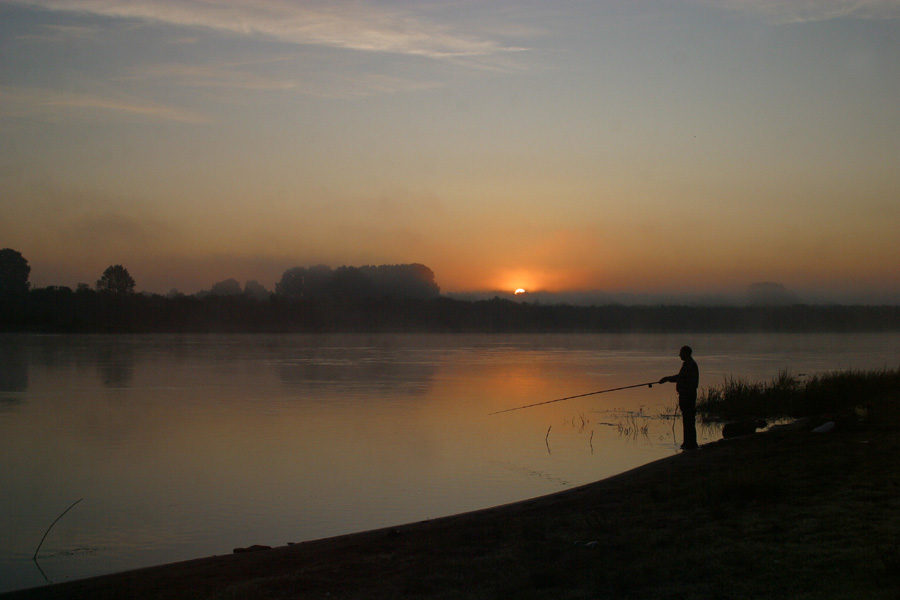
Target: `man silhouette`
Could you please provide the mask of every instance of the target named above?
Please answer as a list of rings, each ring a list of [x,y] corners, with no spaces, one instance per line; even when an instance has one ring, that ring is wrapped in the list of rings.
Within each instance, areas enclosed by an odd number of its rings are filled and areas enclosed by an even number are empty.
[[[681,448],[685,450],[693,450],[698,448],[696,433],[695,422],[697,391],[699,383],[699,367],[692,357],[692,349],[688,346],[683,346],[680,350],[679,356],[683,362],[682,366],[678,374],[661,378],[658,383],[675,382],[679,400],[679,404],[683,417],[683,423],[684,439]]]

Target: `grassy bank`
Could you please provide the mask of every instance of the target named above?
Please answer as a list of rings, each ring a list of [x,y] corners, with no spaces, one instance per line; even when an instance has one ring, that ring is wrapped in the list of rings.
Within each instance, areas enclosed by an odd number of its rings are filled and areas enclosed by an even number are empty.
[[[811,433],[809,426],[788,428],[716,442],[596,483],[541,498],[472,513],[257,552],[214,557],[58,585],[10,595],[4,599],[83,598],[188,598],[226,600],[258,598],[349,599],[639,598],[644,599],[848,598],[896,600],[900,595],[900,398],[893,387],[873,393],[852,389],[840,405],[868,405],[868,415],[824,434]]]
[[[874,398],[900,393],[900,372],[888,370],[874,371],[845,371],[820,374],[809,377],[783,371],[770,382],[749,382],[739,378],[729,377],[720,385],[710,387],[702,392],[698,400],[698,412],[705,421],[728,421],[746,419],[770,419],[810,417],[827,417],[850,424],[865,416],[866,405]]]

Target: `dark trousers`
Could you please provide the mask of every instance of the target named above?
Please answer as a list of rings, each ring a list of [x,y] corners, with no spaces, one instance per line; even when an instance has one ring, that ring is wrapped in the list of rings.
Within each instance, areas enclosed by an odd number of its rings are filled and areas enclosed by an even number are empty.
[[[695,421],[696,417],[696,393],[692,394],[679,394],[679,406],[681,410],[683,418],[683,441],[682,448],[689,449],[693,449],[698,447]]]

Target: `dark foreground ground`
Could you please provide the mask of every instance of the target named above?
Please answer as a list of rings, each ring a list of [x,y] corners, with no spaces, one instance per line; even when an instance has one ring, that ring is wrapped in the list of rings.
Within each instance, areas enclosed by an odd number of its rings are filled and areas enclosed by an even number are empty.
[[[710,599],[783,598],[900,598],[900,398],[873,399],[867,422],[843,422],[830,434],[811,433],[808,426],[717,442],[587,486],[528,501],[457,516],[250,553],[211,557],[6,594],[2,599],[113,598],[133,599],[170,598],[211,599],[276,598],[325,599],[575,598]]]

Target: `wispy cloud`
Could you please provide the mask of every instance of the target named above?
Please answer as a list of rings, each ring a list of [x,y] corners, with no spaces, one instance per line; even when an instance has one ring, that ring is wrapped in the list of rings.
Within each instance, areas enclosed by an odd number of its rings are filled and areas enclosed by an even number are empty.
[[[244,63],[232,63],[228,64],[208,65],[168,64],[150,66],[138,70],[131,75],[122,79],[137,80],[155,80],[162,79],[188,86],[210,88],[225,88],[264,91],[269,90],[277,91],[295,89],[298,85],[296,80],[270,77],[242,70]]]
[[[90,39],[99,37],[100,32],[99,28],[90,26],[64,25],[58,25],[48,24],[43,26],[43,31],[36,33],[24,34],[20,34],[15,37],[20,40],[28,40],[46,43],[58,42],[61,43],[66,43],[74,39]]]
[[[57,118],[63,113],[82,112],[86,113],[99,112],[107,114],[113,113],[139,118],[187,123],[202,123],[209,122],[209,118],[202,114],[175,107],[124,97],[108,97],[97,95],[39,89],[26,89],[0,88],[0,117],[41,117],[49,119]]]
[[[143,102],[86,95],[68,94],[62,94],[56,98],[47,100],[44,105],[50,107],[60,107],[110,111],[165,120],[189,123],[199,123],[209,121],[203,115],[175,107]]]
[[[760,15],[768,21],[777,24],[787,24],[822,21],[846,18],[874,20],[891,20],[900,19],[900,0],[726,0],[707,2],[714,6],[722,6],[745,13]]]
[[[338,69],[334,71],[298,68],[293,70],[294,76],[271,77],[247,70],[263,63],[280,62],[278,58],[259,61],[200,65],[172,64],[155,65],[137,69],[131,74],[118,79],[141,82],[145,81],[154,82],[163,81],[186,87],[235,90],[257,92],[272,92],[292,91],[300,94],[324,98],[356,98],[436,89],[447,85],[438,81],[409,78],[377,73],[359,72],[347,73]]]
[[[196,0],[135,0],[127,2],[116,0],[16,0],[20,3],[54,11],[92,14],[107,17],[142,20],[195,28],[203,28],[240,35],[258,35],[288,43],[439,58],[480,57],[522,49],[487,38],[464,33],[448,25],[434,22],[413,11],[414,3],[405,8],[360,2],[293,2],[289,0],[223,0],[215,2]]]

